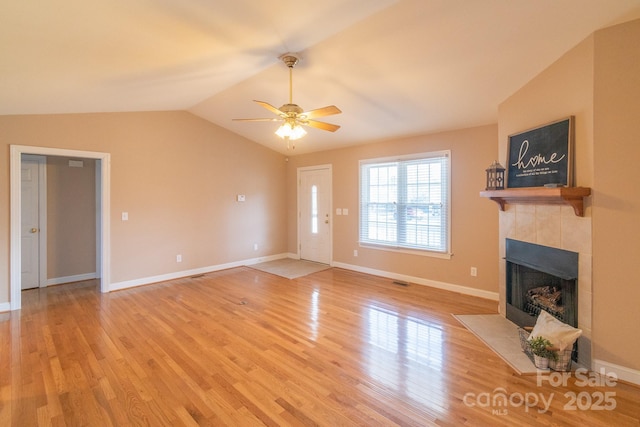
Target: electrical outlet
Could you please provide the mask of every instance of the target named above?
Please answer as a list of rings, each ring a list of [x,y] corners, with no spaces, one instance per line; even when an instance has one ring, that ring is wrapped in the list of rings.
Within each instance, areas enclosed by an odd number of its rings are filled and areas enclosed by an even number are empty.
[[[358,256],[358,251],[357,249],[353,251],[353,256],[356,257]]]
[[[477,268],[475,267],[471,267],[470,271],[470,275],[475,277],[476,275],[477,277]]]
[[[258,244],[256,243],[254,243],[253,247],[254,251],[257,251],[258,249]]]
[[[183,255],[180,254],[176,255],[176,262],[182,262],[182,256]]]

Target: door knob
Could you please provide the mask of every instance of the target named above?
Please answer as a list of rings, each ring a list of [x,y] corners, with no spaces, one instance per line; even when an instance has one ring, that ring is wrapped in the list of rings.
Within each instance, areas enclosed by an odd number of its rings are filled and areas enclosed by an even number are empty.
[[[325,224],[328,224],[329,222],[328,218],[326,221],[325,219]]]
[[[33,233],[37,233],[38,231],[38,229],[36,228],[31,228],[30,232]]]

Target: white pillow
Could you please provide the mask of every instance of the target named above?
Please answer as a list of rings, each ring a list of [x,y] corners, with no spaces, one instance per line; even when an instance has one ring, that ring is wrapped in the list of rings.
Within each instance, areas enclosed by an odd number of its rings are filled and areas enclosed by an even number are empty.
[[[558,347],[559,351],[563,351],[573,345],[576,340],[581,334],[582,330],[573,327],[560,321],[545,311],[541,310],[534,327],[530,335],[530,339],[540,336],[544,337],[551,342],[553,346]]]

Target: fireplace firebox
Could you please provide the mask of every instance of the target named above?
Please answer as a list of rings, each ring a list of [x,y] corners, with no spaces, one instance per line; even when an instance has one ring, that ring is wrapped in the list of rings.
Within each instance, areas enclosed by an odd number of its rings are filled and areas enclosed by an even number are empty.
[[[506,239],[506,317],[521,327],[534,325],[540,310],[544,310],[563,322],[577,328],[577,319],[578,295],[577,291],[578,265],[578,253],[550,247],[510,239]]]

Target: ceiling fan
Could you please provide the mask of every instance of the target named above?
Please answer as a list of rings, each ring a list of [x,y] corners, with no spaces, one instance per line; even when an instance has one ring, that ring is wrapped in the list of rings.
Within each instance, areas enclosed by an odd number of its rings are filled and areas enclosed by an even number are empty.
[[[287,141],[287,148],[290,147],[289,143],[304,136],[306,132],[302,126],[308,126],[327,131],[334,132],[340,128],[340,126],[315,120],[317,118],[341,113],[340,109],[333,105],[305,112],[301,107],[293,103],[292,96],[292,77],[293,69],[300,59],[299,55],[292,53],[288,53],[281,56],[280,58],[289,69],[289,102],[277,108],[266,102],[254,100],[254,101],[279,117],[277,118],[232,119],[238,121],[281,121],[283,123],[275,133],[279,136]]]

